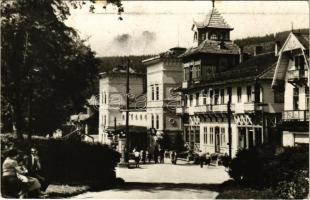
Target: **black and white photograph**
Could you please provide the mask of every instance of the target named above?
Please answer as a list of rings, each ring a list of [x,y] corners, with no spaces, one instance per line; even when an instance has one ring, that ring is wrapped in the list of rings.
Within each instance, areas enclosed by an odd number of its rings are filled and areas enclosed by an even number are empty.
[[[309,199],[309,117],[309,87],[310,83],[309,56],[309,19],[310,1],[192,0],[165,1],[109,0],[1,0],[1,198],[16,199],[239,199]]]

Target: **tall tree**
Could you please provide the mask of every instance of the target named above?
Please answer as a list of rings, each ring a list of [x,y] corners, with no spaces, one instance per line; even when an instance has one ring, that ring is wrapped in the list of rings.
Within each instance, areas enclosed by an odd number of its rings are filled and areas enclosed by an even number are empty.
[[[86,98],[90,96],[94,82],[97,81],[97,68],[98,62],[95,58],[95,54],[79,37],[76,31],[72,28],[65,25],[64,21],[70,14],[70,6],[77,7],[84,5],[85,1],[71,0],[67,1],[57,0],[2,0],[1,5],[1,27],[2,31],[1,38],[1,78],[1,123],[3,127],[15,126],[18,137],[22,139],[22,132],[28,132],[30,137],[33,132],[44,134],[51,132],[57,128],[68,119],[69,115],[82,110]],[[113,3],[119,7],[119,12],[123,11],[122,6],[119,0],[112,0],[107,3]],[[93,11],[93,5],[89,9]]]

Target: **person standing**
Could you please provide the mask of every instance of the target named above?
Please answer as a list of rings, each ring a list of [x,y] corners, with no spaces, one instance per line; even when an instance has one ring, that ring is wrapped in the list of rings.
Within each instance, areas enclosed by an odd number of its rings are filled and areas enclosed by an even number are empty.
[[[140,155],[141,153],[141,160],[143,163],[144,165],[146,162],[146,151],[142,150],[141,149]]]
[[[155,147],[154,152],[154,159],[156,165],[158,162],[158,156],[159,152],[158,147]]]
[[[137,149],[134,153],[135,160],[136,164],[136,167],[139,167],[140,155],[140,153]]]
[[[164,156],[165,150],[164,149],[160,149],[159,153],[160,159],[160,163],[164,163]]]
[[[200,167],[203,168],[204,158],[204,154],[200,149],[198,153],[199,159]]]
[[[176,151],[174,151],[174,162],[175,166],[177,163],[177,159],[178,155]]]
[[[175,154],[174,156],[174,151],[171,151],[170,154],[171,163],[174,164],[174,158]]]

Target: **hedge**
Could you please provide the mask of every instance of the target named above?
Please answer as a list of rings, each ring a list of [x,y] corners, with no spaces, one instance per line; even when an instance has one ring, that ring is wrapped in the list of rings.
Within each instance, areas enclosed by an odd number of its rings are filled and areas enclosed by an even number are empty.
[[[29,152],[30,146],[34,146],[38,149],[44,175],[52,182],[69,184],[80,183],[85,183],[89,184],[94,182],[109,185],[116,180],[115,168],[120,158],[120,154],[107,146],[97,143],[92,144],[83,142],[73,141],[58,139],[33,138],[30,145],[26,140],[19,142],[15,138],[10,135],[1,135],[1,148],[5,148],[6,144],[14,143],[17,147],[20,150]]]
[[[257,187],[265,188],[272,187],[278,197],[279,198],[304,198],[308,193],[309,180],[306,175],[309,174],[309,149],[306,147],[286,147],[278,149],[271,146],[262,146],[250,149],[244,149],[239,151],[234,159],[229,163],[229,175],[235,180],[240,183]]]

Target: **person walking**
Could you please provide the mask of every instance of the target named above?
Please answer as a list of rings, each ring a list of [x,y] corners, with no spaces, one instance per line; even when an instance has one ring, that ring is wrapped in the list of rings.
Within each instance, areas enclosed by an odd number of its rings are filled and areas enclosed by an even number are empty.
[[[140,153],[141,157],[141,161],[144,165],[146,162],[146,151],[142,150],[141,151]]]
[[[177,159],[178,155],[176,151],[174,151],[174,162],[175,166],[177,163]]]
[[[164,156],[165,150],[164,149],[160,149],[159,154],[160,159],[160,163],[162,163],[163,165],[164,161]]]

